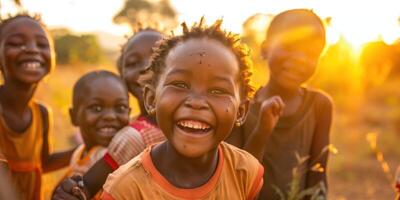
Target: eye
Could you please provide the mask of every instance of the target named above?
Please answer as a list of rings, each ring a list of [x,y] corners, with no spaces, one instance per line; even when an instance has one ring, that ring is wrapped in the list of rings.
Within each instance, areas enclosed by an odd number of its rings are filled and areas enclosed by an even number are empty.
[[[176,82],[171,85],[174,85],[176,87],[184,89],[188,89],[189,87],[189,85],[183,82]]]
[[[130,108],[126,105],[119,105],[115,108],[118,113],[125,113],[129,112]]]
[[[89,110],[96,113],[102,112],[103,108],[99,105],[93,105],[89,107]]]
[[[210,94],[221,95],[222,94],[226,94],[227,92],[225,90],[216,88],[211,90],[210,89]]]
[[[126,63],[125,67],[135,67],[140,63],[136,61],[132,61],[134,62],[130,62]]]
[[[38,42],[38,44],[37,44],[39,48],[48,48],[49,46],[50,45],[46,42]]]
[[[16,47],[20,47],[24,45],[25,44],[21,41],[15,41],[17,40],[13,41],[10,41],[6,43],[8,45],[6,46]]]

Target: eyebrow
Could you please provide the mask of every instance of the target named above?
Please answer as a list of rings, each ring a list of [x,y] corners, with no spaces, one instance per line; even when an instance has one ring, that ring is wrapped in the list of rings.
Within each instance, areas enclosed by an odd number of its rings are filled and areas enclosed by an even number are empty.
[[[88,99],[88,101],[98,101],[103,102],[104,99],[101,97],[96,97]],[[127,99],[129,99],[125,97],[121,98],[123,97],[119,97],[115,100],[118,101],[125,101]]]
[[[212,77],[212,80],[217,81],[231,83],[231,79],[225,77],[219,76],[216,76]]]
[[[169,70],[168,75],[182,74],[191,75],[193,74],[189,71],[184,69],[174,69],[170,71]]]

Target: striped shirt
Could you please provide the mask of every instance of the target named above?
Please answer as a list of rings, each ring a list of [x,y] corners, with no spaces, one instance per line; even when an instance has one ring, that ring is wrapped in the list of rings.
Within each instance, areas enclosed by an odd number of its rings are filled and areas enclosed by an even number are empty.
[[[165,137],[159,128],[154,125],[145,118],[144,117],[140,117],[132,122],[129,126],[122,129],[116,134],[110,143],[108,147],[108,151],[103,158],[110,167],[115,170],[120,166],[126,163],[130,160],[138,155],[145,149],[151,145],[165,140]]]

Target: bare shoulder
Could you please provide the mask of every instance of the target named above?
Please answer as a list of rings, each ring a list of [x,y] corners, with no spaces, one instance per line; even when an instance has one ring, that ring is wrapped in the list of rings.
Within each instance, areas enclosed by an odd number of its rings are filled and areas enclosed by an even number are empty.
[[[318,112],[325,111],[332,111],[333,107],[333,101],[331,96],[327,93],[321,90],[313,89],[308,89],[309,91],[315,95],[315,103],[317,107]]]

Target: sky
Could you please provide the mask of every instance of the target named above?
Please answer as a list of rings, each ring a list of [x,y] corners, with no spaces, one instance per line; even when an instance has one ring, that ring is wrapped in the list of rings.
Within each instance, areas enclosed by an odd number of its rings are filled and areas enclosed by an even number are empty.
[[[361,43],[379,38],[383,38],[386,42],[391,43],[400,36],[400,27],[399,23],[400,11],[400,0],[200,0],[171,0],[177,11],[181,21],[185,20],[190,24],[204,15],[209,22],[222,17],[226,28],[235,32],[240,32],[242,23],[250,16],[256,13],[261,13],[276,14],[287,9],[296,8],[308,8],[312,9],[323,18],[328,17],[332,17],[330,30],[328,30],[328,41],[333,42],[338,39],[340,34],[355,44]],[[119,25],[113,24],[112,19],[115,14],[122,8],[125,0],[22,0],[24,7],[32,12],[37,12],[41,13],[45,23],[51,27],[67,27],[77,32],[86,32],[101,31],[110,33],[121,36],[129,34],[129,27],[125,25]],[[1,12],[14,12],[13,5],[10,0],[1,0],[2,5]]]

